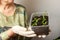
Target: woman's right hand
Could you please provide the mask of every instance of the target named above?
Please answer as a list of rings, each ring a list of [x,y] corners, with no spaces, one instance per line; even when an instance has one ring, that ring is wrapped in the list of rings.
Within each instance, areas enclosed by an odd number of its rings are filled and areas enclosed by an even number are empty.
[[[35,37],[37,35],[34,33],[35,32],[31,30],[27,31],[28,30],[24,27],[18,26],[13,26],[12,29],[13,32],[22,36],[29,37]]]

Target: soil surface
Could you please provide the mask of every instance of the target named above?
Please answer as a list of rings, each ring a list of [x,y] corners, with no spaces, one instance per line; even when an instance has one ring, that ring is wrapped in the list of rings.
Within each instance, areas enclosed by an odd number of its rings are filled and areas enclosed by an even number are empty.
[[[43,16],[36,16],[32,18],[32,22],[31,21],[32,29],[33,31],[35,31],[35,32],[37,35],[48,35],[49,34],[49,26],[46,26],[46,27],[41,27],[43,24],[42,22],[43,21]],[[47,19],[44,22],[47,22],[45,25],[48,25],[48,16],[44,16],[45,19]],[[35,22],[36,24],[34,24]],[[35,25],[36,27],[34,27]],[[39,25],[40,27],[38,27]],[[38,19],[38,20],[37,19]],[[36,21],[37,20],[37,21]]]

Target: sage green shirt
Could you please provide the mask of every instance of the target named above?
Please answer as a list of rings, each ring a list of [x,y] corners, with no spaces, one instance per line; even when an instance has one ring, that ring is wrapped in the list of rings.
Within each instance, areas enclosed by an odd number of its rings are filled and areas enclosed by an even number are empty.
[[[16,25],[19,25],[23,27],[25,27],[26,26],[26,22],[27,20],[26,20],[27,18],[26,18],[27,16],[26,16],[26,13],[25,10],[26,10],[25,7],[21,5],[15,4],[16,8],[15,12],[14,12],[14,15],[11,16],[7,16],[0,12],[0,27],[2,27],[3,28],[5,25],[6,27],[11,27]],[[0,28],[1,36],[4,36],[4,32],[1,32],[2,31],[1,28]],[[2,37],[5,38],[5,37]],[[14,40],[15,40],[15,37]],[[5,34],[6,35],[6,34]],[[7,36],[6,37],[7,37]]]
[[[16,5],[15,3],[16,9],[14,13],[14,15],[10,16],[6,16],[2,13],[0,11],[0,27],[5,27],[3,26],[11,27],[16,25],[25,26],[25,8],[23,6],[19,5]]]

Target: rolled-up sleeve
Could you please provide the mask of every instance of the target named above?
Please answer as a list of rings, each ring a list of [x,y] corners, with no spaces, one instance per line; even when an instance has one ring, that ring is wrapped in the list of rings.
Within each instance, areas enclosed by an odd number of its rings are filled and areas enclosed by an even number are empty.
[[[25,27],[27,22],[27,16],[26,9],[22,7],[19,7],[19,23],[20,25]]]
[[[7,31],[3,32],[0,34],[0,40],[5,40],[9,38],[9,37],[6,32]]]

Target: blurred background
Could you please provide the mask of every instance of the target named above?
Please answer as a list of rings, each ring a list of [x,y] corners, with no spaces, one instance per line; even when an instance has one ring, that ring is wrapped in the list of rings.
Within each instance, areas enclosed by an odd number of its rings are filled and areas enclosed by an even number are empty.
[[[60,0],[15,0],[15,3],[20,4],[25,6],[27,10],[27,14],[29,15],[29,19],[32,12],[40,11],[41,13],[43,11],[47,11],[49,16],[49,24],[51,32],[50,33],[46,38],[34,38],[31,40],[52,40],[58,37],[59,35],[60,37]]]

